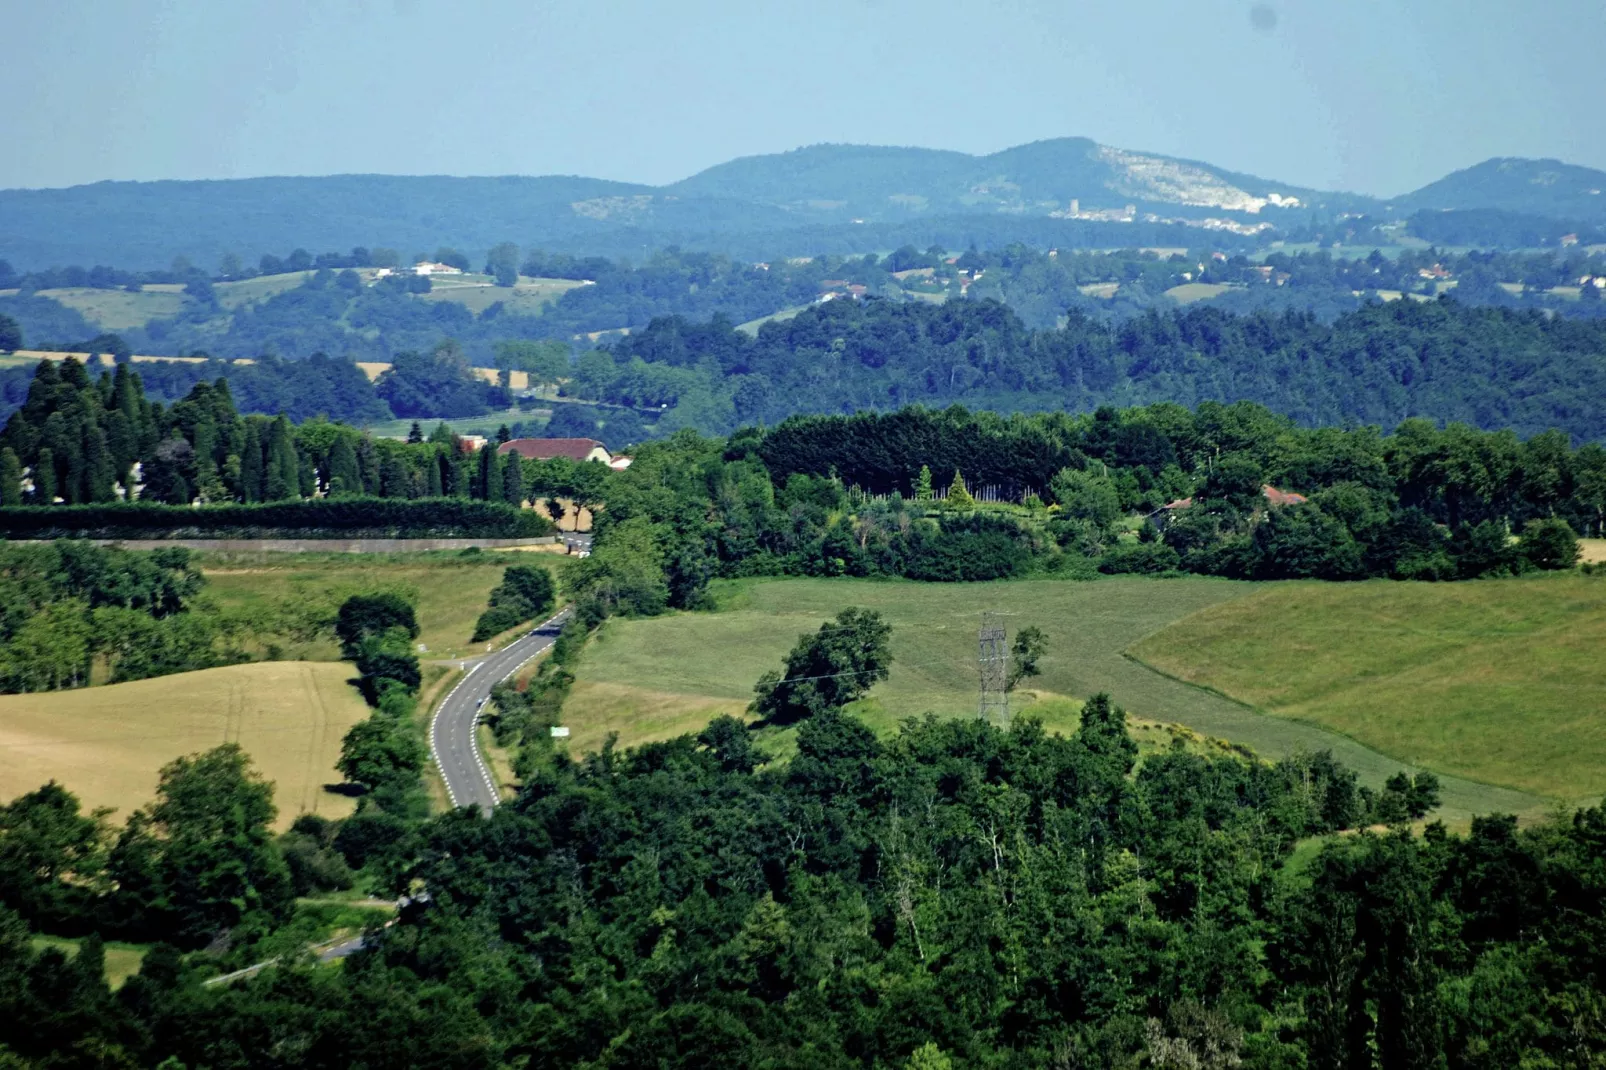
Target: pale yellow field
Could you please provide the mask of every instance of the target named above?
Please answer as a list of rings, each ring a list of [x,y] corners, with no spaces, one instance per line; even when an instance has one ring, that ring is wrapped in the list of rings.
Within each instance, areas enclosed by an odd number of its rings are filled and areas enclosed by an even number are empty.
[[[1599,563],[1606,562],[1606,538],[1586,539],[1579,539],[1581,555],[1580,560],[1584,563]]]
[[[177,756],[199,752],[226,742],[238,742],[251,757],[258,772],[276,784],[277,828],[284,829],[303,811],[339,818],[353,810],[353,799],[324,790],[342,779],[334,767],[345,731],[369,713],[358,692],[347,682],[356,672],[345,663],[269,662],[226,667],[122,684],[42,694],[0,696],[0,800],[8,801],[54,778],[78,796],[85,808],[114,807],[114,823],[153,798],[160,767]]]

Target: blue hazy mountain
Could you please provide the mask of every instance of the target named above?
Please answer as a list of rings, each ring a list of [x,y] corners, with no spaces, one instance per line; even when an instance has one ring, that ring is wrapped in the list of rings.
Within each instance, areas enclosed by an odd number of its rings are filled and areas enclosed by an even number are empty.
[[[1204,219],[1242,228],[1281,227],[1342,211],[1402,215],[1426,209],[1488,209],[1555,219],[1601,219],[1606,173],[1550,161],[1492,160],[1387,203],[1354,194],[1309,189],[1193,161],[1106,146],[1084,138],[1060,138],[980,156],[923,148],[823,145],[729,161],[662,187],[570,176],[498,177],[348,175],[207,181],[105,182],[63,189],[0,191],[0,256],[21,271],[61,264],[105,264],[134,269],[166,266],[177,255],[209,267],[227,252],[251,261],[264,252],[347,250],[356,246],[396,248],[404,257],[449,245],[476,257],[500,240],[557,251],[637,257],[672,243],[757,256],[874,249],[923,237],[953,242],[1045,235],[1056,240],[1123,241],[1114,224],[1138,222],[1130,237],[1139,244],[1187,238]]]

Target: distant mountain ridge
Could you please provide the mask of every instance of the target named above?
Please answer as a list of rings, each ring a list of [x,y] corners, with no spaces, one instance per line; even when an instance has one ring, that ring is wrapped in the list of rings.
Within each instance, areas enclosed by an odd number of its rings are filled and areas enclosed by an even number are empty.
[[[1492,209],[1553,218],[1599,222],[1606,219],[1606,172],[1550,159],[1507,158],[1494,158],[1450,174],[1392,202],[1408,209]]]
[[[253,260],[263,252],[346,250],[358,245],[395,247],[405,256],[447,244],[476,257],[501,240],[557,251],[639,257],[671,244],[756,256],[873,249],[920,237],[961,242],[1034,232],[1070,243],[1191,243],[1201,226],[1240,243],[1317,216],[1457,209],[1490,209],[1556,219],[1606,220],[1606,172],[1545,160],[1493,159],[1390,201],[1296,186],[1191,161],[1068,137],[1036,142],[981,156],[946,150],[848,145],[816,145],[782,153],[738,158],[662,187],[573,176],[499,177],[348,175],[205,181],[105,182],[65,189],[0,191],[0,256],[20,271],[65,264],[106,264],[133,269],[165,266],[178,254],[208,266],[227,253]]]

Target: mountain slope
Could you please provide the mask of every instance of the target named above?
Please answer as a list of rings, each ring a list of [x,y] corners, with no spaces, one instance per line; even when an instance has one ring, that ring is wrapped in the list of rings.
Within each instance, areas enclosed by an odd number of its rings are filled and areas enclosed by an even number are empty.
[[[1394,204],[1409,211],[1423,209],[1440,210],[1492,209],[1521,214],[1594,222],[1606,221],[1606,172],[1550,159],[1496,158],[1456,172],[1396,200]]]
[[[1073,198],[1084,211],[1123,209],[1129,203],[1160,214],[1194,216],[1212,211],[1255,216],[1267,208],[1361,198],[1319,192],[1225,170],[1203,163],[1104,146],[1083,137],[1043,140],[983,156],[936,150],[822,144],[784,153],[741,158],[703,171],[667,189],[759,201],[818,218],[832,215],[880,222],[924,214],[1004,212],[1050,213],[1067,211]]]
[[[1218,242],[1257,245],[1268,228],[1284,229],[1341,211],[1387,216],[1384,203],[1357,195],[1308,189],[1187,160],[1117,148],[1082,138],[1057,138],[983,155],[920,148],[826,145],[733,160],[663,187],[568,176],[478,177],[351,175],[213,181],[109,182],[57,190],[0,190],[0,257],[23,271],[68,264],[106,264],[129,269],[164,267],[177,255],[209,268],[228,252],[252,262],[263,253],[343,251],[360,245],[394,247],[404,256],[452,245],[474,258],[501,240],[558,251],[636,259],[669,245],[726,252],[744,258],[884,250],[906,242],[963,246],[1014,227],[1038,245],[1195,244],[1204,225]],[[1606,220],[1606,173],[1550,161],[1493,160],[1447,177],[1394,202],[1391,210],[1486,209],[1572,220]]]

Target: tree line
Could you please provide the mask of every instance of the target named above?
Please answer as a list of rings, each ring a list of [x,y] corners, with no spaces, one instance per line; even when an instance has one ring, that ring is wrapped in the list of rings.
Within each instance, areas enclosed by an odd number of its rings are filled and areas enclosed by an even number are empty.
[[[34,371],[26,399],[0,431],[0,506],[105,506],[117,503],[219,506],[317,502],[299,521],[292,513],[201,511],[184,524],[157,510],[79,514],[87,519],[14,518],[10,523],[42,529],[73,522],[90,529],[125,522],[135,528],[167,527],[358,528],[392,526],[441,529],[464,523],[479,529],[467,533],[543,534],[546,526],[540,519],[464,509],[446,499],[519,505],[544,493],[591,502],[599,475],[564,459],[536,463],[498,454],[495,443],[474,451],[443,422],[426,438],[416,425],[409,441],[384,439],[322,417],[292,423],[288,416],[241,415],[235,406],[230,378],[196,382],[183,397],[168,406],[145,395],[142,376],[125,363],[93,380],[84,366],[70,358],[62,362],[42,361]],[[401,499],[419,504],[407,509],[381,509],[365,524],[362,507],[339,508],[341,498]]]
[[[1511,434],[1409,420],[1387,436],[1375,428],[1304,428],[1257,405],[1205,403],[1192,411],[1170,404],[1070,415],[1003,416],[958,408],[792,418],[771,429],[748,428],[720,441],[685,432],[639,447],[630,468],[607,476],[592,555],[576,566],[576,597],[596,599],[602,613],[650,614],[702,605],[711,579],[757,575],[897,576],[930,581],[975,581],[1033,574],[1087,577],[1099,573],[1188,571],[1229,577],[1451,580],[1575,566],[1578,536],[1606,532],[1606,451],[1594,442],[1574,449],[1559,431],[1522,440]]]
[[[1606,320],[1568,321],[1514,309],[1467,307],[1447,298],[1425,304],[1407,301],[1367,305],[1328,324],[1296,311],[1235,316],[1211,307],[1140,315],[1113,325],[1073,313],[1059,329],[1031,330],[1007,307],[989,299],[940,304],[837,300],[813,307],[788,320],[763,324],[753,338],[720,318],[702,324],[662,318],[606,349],[581,356],[566,392],[603,401],[668,405],[667,424],[726,433],[745,423],[776,423],[793,413],[888,410],[915,403],[942,405],[956,402],[1003,411],[1088,411],[1101,405],[1254,401],[1308,426],[1371,423],[1391,427],[1414,416],[1530,435],[1555,427],[1584,440],[1599,440],[1606,430],[1590,400],[1606,390],[1600,355],[1606,348]]]

